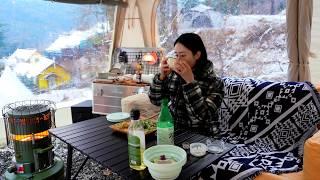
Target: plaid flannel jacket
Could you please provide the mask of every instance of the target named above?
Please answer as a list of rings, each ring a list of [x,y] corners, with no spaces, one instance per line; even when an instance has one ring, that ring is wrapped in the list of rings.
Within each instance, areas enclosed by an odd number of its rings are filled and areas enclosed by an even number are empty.
[[[156,74],[150,87],[149,96],[151,103],[155,105],[161,105],[161,100],[165,97],[169,99],[169,108],[174,120],[175,128],[185,128],[207,135],[212,136],[218,133],[218,129],[219,125],[218,120],[218,108],[220,107],[224,93],[224,85],[223,80],[216,76],[211,61],[206,61],[202,67],[196,66],[195,70],[193,71],[195,80],[188,84],[177,74],[174,72],[170,73],[166,79],[162,81],[159,79],[160,73]]]

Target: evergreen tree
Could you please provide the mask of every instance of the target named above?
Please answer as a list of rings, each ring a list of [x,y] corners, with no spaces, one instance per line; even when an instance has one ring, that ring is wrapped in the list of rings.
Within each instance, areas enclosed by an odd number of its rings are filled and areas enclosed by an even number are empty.
[[[4,31],[4,25],[2,24],[0,24],[0,60],[1,58],[1,57],[5,56],[6,52],[5,54],[6,51],[5,44],[4,40],[5,42]]]
[[[158,16],[158,22],[160,25],[159,31],[160,39],[161,42],[165,42],[161,45],[162,47],[166,49],[172,49],[173,47],[174,40],[178,37],[178,31],[177,16],[179,15],[178,8],[178,1],[176,0],[162,0],[159,5],[157,16]],[[164,41],[164,39],[168,39],[166,40]]]
[[[4,26],[0,24],[0,77],[2,73],[2,71],[3,71],[5,67],[4,62],[1,61],[1,57],[3,56],[2,54],[2,50],[4,46],[4,37],[2,27]]]
[[[12,53],[17,49],[18,45],[17,43],[8,43],[10,42],[6,39],[5,34],[5,29],[6,25],[4,24],[0,24],[0,59],[5,56],[7,56]]]
[[[4,39],[3,30],[3,26],[4,25],[0,24],[0,48],[3,48],[4,46]]]
[[[239,0],[206,0],[205,3],[206,5],[211,7],[216,11],[220,12],[224,14],[228,14],[237,15],[239,14]]]
[[[199,0],[186,0],[184,1],[183,2],[182,9],[182,13],[189,11],[190,9],[200,4],[201,4]]]

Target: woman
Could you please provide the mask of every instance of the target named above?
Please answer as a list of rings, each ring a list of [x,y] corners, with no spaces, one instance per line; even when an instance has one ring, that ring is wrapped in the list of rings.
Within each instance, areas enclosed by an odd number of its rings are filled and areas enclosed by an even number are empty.
[[[169,105],[170,111],[174,119],[175,128],[183,128],[190,129],[197,132],[212,136],[218,132],[218,116],[217,111],[221,104],[224,93],[224,85],[222,80],[215,75],[212,62],[207,59],[207,53],[202,40],[197,34],[191,33],[184,33],[175,41],[174,46],[176,55],[176,59],[173,67],[170,68],[167,61],[167,58],[163,59],[160,64],[160,73],[156,74],[151,85],[149,93],[149,97],[152,103],[160,106],[162,98],[169,98]]]

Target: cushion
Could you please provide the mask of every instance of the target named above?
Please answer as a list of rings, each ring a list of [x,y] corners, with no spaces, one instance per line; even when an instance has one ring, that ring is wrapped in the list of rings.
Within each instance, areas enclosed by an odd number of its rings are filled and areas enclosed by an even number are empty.
[[[270,173],[265,172],[260,174],[260,175],[255,178],[255,180],[302,180],[303,178],[303,173],[301,170],[300,172],[288,173],[278,175]]]
[[[307,180],[311,180],[318,179],[320,175],[319,167],[320,165],[320,131],[316,133],[310,138],[306,141],[304,148],[303,167],[303,171],[291,173],[287,173],[279,175],[274,174],[265,172],[256,177],[255,180],[266,180],[270,179],[275,180],[282,180],[287,179],[294,180],[298,180],[302,179]]]
[[[320,82],[319,82],[316,87],[317,90],[320,94]]]
[[[141,93],[139,94],[138,94],[126,97],[121,99],[121,102],[122,112],[130,112],[132,108],[138,108],[143,116],[146,117],[152,116],[160,111],[160,107],[156,106],[152,104],[151,103],[147,94],[145,93]]]
[[[308,180],[308,179],[312,180],[313,179],[319,179],[320,175],[319,166],[320,168],[320,131],[319,131],[312,136],[312,137],[307,140],[304,147],[303,168],[304,175],[304,179]]]

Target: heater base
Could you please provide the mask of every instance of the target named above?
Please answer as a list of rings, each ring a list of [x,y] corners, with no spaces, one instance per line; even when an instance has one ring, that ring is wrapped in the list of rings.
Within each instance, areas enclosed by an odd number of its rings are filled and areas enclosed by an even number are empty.
[[[23,180],[27,179],[40,180],[46,179],[47,180],[63,180],[64,178],[64,164],[62,160],[60,158],[56,157],[54,159],[54,164],[46,169],[42,170],[39,172],[24,174],[10,173],[7,171],[5,172],[4,177],[5,180]]]

